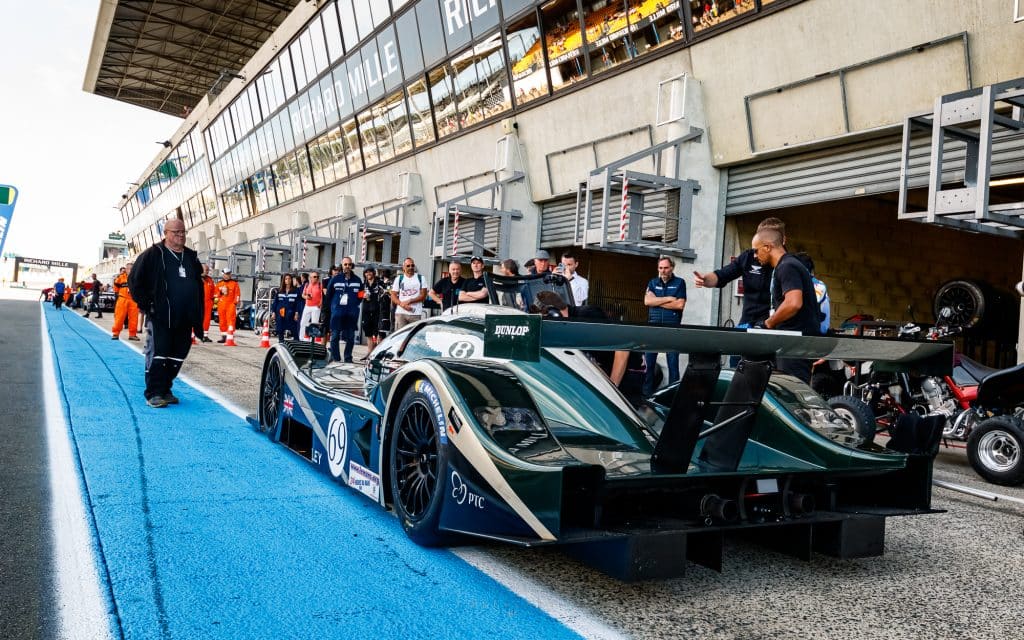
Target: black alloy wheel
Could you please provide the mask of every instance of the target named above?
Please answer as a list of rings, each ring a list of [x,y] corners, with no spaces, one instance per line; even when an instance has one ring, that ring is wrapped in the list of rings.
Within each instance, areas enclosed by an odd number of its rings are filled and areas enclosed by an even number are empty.
[[[260,389],[260,418],[259,422],[260,430],[265,433],[271,433],[276,429],[281,410],[283,391],[283,371],[279,356],[274,355],[264,370],[262,383]]]
[[[390,443],[390,483],[393,506],[409,538],[422,546],[438,546],[446,543],[451,537],[441,534],[438,527],[446,482],[442,475],[447,468],[447,450],[439,441],[439,430],[428,396],[417,390],[415,383],[406,393],[393,422]]]

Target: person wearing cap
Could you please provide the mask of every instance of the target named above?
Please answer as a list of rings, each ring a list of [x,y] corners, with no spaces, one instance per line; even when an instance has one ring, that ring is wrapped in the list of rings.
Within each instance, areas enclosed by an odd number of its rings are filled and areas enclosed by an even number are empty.
[[[229,331],[233,331],[236,327],[236,314],[237,306],[241,298],[239,285],[233,278],[231,269],[226,267],[222,269],[222,278],[217,284],[218,297],[217,302],[219,328],[221,335],[218,343],[225,343]]]
[[[190,350],[192,333],[199,339],[204,335],[202,324],[202,268],[195,251],[185,246],[185,228],[182,219],[171,219],[164,224],[164,239],[147,249],[139,255],[127,278],[131,295],[145,315],[147,338],[145,348],[146,359],[145,388],[144,394],[148,405],[153,408],[160,408],[180,402],[171,391],[172,384]]]
[[[461,300],[460,294],[464,287],[466,281],[461,277],[462,265],[458,260],[452,260],[449,265],[448,271],[447,275],[438,280],[428,292],[428,297],[438,303],[443,310],[450,308]]]
[[[128,271],[135,263],[129,262],[126,267],[122,267],[118,275],[112,282],[117,295],[115,306],[114,322],[112,328],[112,339],[118,340],[122,329],[127,325],[130,341],[137,341],[138,320],[139,308],[131,296],[128,284]]]
[[[536,253],[533,261],[534,263],[532,267],[528,267],[531,274],[545,274],[551,271],[550,255],[546,250],[540,249]]]
[[[212,312],[216,296],[216,284],[210,274],[210,268],[208,264],[204,264],[202,277],[204,288],[204,302],[203,321],[204,335],[201,342],[212,342],[208,335],[209,329],[212,319]]]
[[[342,259],[342,272],[332,277],[326,286],[323,307],[330,310],[330,351],[332,360],[337,361],[342,359],[339,349],[339,339],[344,340],[345,346],[343,358],[345,363],[351,363],[356,329],[357,329],[361,303],[364,297],[363,280],[353,273],[354,259],[348,256]]]
[[[484,262],[481,256],[472,256],[470,264],[472,273],[472,277],[466,279],[458,298],[460,303],[488,303],[488,293],[483,275],[484,273]]]

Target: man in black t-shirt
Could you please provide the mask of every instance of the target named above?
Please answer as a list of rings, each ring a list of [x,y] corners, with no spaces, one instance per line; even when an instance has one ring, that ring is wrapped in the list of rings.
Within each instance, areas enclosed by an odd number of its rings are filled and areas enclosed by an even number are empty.
[[[460,293],[464,286],[465,281],[461,276],[462,266],[456,259],[449,264],[448,274],[435,283],[428,293],[428,297],[438,303],[443,310],[447,309],[453,306],[458,302]]]
[[[466,279],[458,300],[463,303],[488,303],[488,293],[483,276],[484,268],[484,260],[479,256],[473,256],[470,264],[473,277]]]
[[[759,262],[772,266],[773,274],[769,285],[772,311],[765,322],[765,327],[771,329],[797,331],[809,336],[820,336],[820,323],[816,297],[810,275],[799,259],[787,253],[781,235],[777,230],[765,229],[755,235],[752,242],[752,248]],[[776,365],[779,370],[809,382],[811,371],[811,361],[802,359],[787,359],[779,358]]]

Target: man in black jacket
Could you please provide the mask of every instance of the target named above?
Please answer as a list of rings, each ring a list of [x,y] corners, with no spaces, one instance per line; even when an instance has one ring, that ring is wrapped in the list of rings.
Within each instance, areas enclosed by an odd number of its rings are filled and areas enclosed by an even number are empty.
[[[146,350],[145,396],[149,407],[160,408],[180,402],[171,392],[171,386],[189,352],[193,333],[199,339],[203,339],[203,293],[202,268],[195,251],[185,247],[185,228],[182,220],[172,219],[164,223],[164,240],[153,245],[137,258],[128,279],[131,295],[145,315],[145,323],[147,335]]]
[[[87,310],[83,317],[89,318],[91,312],[96,311],[97,315],[97,318],[102,318],[102,311],[100,305],[100,294],[102,286],[95,273],[94,272],[91,276],[90,302],[88,304]]]

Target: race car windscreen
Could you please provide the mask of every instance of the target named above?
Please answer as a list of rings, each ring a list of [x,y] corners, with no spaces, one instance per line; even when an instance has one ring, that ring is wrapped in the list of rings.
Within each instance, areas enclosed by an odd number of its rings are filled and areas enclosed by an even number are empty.
[[[516,276],[507,276],[485,273],[485,281],[487,285],[491,303],[536,313],[543,313],[545,304],[538,301],[538,294],[543,291],[555,292],[567,306],[575,306],[569,282],[562,275],[554,273]]]

